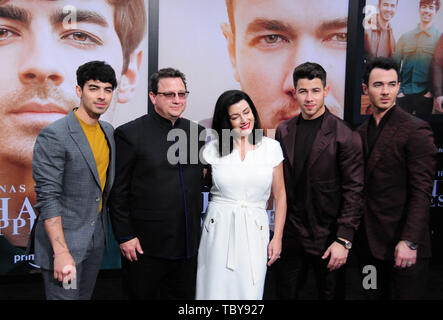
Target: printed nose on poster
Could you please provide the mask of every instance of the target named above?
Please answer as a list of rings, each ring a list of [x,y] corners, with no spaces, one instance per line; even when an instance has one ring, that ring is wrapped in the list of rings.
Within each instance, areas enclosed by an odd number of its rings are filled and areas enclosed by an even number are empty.
[[[59,85],[64,81],[62,74],[59,72],[60,68],[59,59],[56,58],[57,54],[55,51],[55,47],[51,45],[50,39],[53,37],[49,34],[45,33],[41,28],[38,35],[34,34],[34,40],[27,43],[27,47],[22,56],[22,61],[19,70],[19,78],[22,83],[27,84],[34,82],[43,83],[50,80],[54,85]]]

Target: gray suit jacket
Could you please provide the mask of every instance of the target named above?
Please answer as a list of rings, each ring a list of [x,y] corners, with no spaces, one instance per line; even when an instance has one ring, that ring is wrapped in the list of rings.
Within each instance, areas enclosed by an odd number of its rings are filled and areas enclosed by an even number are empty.
[[[113,127],[109,123],[101,121],[99,122],[106,136],[110,150],[110,160],[107,175],[106,185],[102,194],[100,181],[93,153],[81,126],[72,110],[67,116],[49,125],[41,131],[37,138],[34,148],[33,161],[33,177],[36,183],[35,188],[37,203],[35,207],[40,214],[35,227],[35,235],[31,239],[35,252],[35,263],[45,269],[53,270],[53,249],[44,226],[44,220],[58,216],[62,217],[63,232],[71,255],[77,264],[83,260],[91,240],[97,218],[101,213],[106,234],[107,230],[107,200],[113,183],[115,170],[115,145],[113,135]],[[103,197],[103,212],[99,212],[100,201]]]

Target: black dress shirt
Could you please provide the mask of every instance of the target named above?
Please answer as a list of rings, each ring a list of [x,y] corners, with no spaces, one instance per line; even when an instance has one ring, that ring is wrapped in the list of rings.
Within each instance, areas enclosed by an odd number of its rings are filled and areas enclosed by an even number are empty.
[[[370,155],[375,144],[386,123],[389,119],[393,111],[396,106],[393,106],[383,117],[377,126],[376,121],[372,115],[370,118],[368,128],[368,156]]]

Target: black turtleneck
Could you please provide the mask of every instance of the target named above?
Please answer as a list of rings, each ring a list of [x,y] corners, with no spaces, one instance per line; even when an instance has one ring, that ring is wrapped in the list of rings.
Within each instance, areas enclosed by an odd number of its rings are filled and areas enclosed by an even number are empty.
[[[317,133],[321,126],[324,116],[324,114],[317,118],[312,120],[306,120],[300,115],[297,121],[297,130],[296,130],[294,154],[295,158],[294,165],[295,197],[297,204],[297,208],[301,209],[304,208],[305,192],[305,188],[307,180],[307,174],[306,165]]]

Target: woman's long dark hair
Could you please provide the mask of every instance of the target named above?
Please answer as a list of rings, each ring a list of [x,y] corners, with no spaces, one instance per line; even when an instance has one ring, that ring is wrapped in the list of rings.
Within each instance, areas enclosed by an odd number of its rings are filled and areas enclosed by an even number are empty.
[[[238,90],[229,90],[220,95],[216,103],[212,123],[212,128],[218,135],[218,149],[220,157],[225,156],[231,153],[233,149],[233,138],[231,134],[229,137],[229,141],[222,141],[223,133],[222,135],[223,129],[233,130],[229,116],[229,107],[243,100],[247,102],[254,116],[254,126],[253,131],[249,134],[248,139],[251,144],[257,144],[261,142],[263,134],[261,128],[257,111],[254,104],[249,96],[245,92]]]

